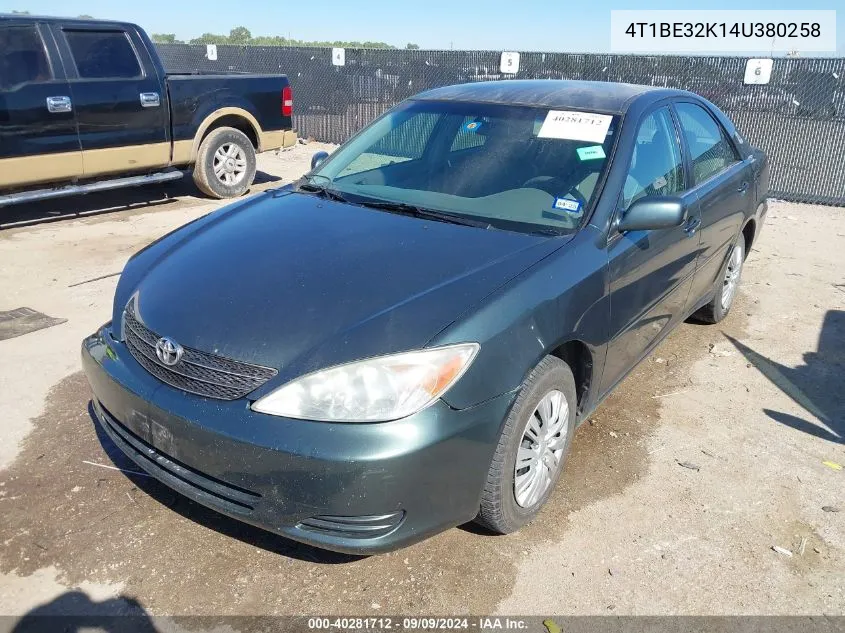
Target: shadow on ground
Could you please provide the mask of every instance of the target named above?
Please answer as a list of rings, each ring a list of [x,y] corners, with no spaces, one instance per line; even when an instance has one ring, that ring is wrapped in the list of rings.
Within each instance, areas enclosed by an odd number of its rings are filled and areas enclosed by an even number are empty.
[[[818,420],[821,424],[803,419],[787,413],[764,408],[766,415],[780,423],[822,439],[841,444],[845,443],[845,395],[843,381],[845,374],[845,311],[831,310],[826,313],[815,352],[808,352],[803,355],[804,364],[793,368],[788,367],[770,359],[730,336],[724,334],[745,357],[752,364],[768,379],[795,402]]]
[[[21,617],[9,633],[54,633],[58,631],[65,633],[81,633],[85,631],[100,631],[104,633],[157,633],[157,629],[144,608],[136,598],[121,596],[95,603],[83,592],[75,590],[66,592],[49,602],[34,608]]]

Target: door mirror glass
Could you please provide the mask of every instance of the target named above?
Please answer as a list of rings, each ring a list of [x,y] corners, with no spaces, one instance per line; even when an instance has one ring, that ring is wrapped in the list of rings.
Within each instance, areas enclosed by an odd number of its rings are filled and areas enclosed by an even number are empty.
[[[324,151],[318,151],[312,156],[311,163],[311,170],[315,169],[329,156],[328,152]]]
[[[619,232],[639,230],[653,230],[681,226],[687,218],[687,209],[681,200],[677,198],[657,196],[648,196],[637,200],[630,205],[618,224]]]

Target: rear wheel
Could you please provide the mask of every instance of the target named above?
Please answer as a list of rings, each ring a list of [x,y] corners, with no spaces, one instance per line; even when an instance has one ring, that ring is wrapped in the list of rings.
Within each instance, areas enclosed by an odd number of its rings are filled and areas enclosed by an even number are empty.
[[[502,534],[513,532],[535,517],[550,496],[563,468],[574,431],[576,406],[575,384],[572,372],[566,363],[555,357],[547,356],[532,372],[526,380],[507,418],[489,470],[482,497],[480,511],[476,521],[487,528]]]
[[[200,146],[193,174],[195,184],[206,195],[216,198],[233,198],[243,195],[252,184],[256,170],[256,157],[254,148],[249,138],[241,131],[228,127],[222,127],[214,130],[205,138]]]
[[[732,307],[739,285],[745,257],[745,244],[744,235],[740,233],[722,270],[715,283],[713,299],[696,313],[694,317],[706,323],[718,323],[726,317]]]

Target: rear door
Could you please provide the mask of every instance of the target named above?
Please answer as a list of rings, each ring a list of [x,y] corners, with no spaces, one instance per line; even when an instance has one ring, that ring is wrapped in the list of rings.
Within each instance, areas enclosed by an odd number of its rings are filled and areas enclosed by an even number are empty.
[[[35,23],[0,23],[0,187],[15,187],[70,179],[82,175],[83,166],[74,108],[69,87],[48,29]]]
[[[131,31],[121,27],[107,27],[77,23],[55,27],[57,41],[63,53],[75,104],[82,150],[85,178],[110,174],[147,171],[167,165],[170,160],[167,102],[161,86],[162,82],[141,40]]]
[[[688,221],[682,226],[653,230],[638,230],[622,233],[615,231],[608,239],[609,287],[611,310],[611,334],[602,381],[602,394],[613,387],[677,323],[684,317],[699,250],[699,214],[696,194],[690,191],[676,122],[667,104],[648,113],[640,120],[634,150],[616,217],[621,217],[634,201],[646,196],[669,196],[681,198],[687,209]]]
[[[701,211],[701,250],[691,294],[691,302],[698,303],[704,299],[712,289],[730,249],[754,200],[754,181],[749,162],[742,160],[729,135],[704,106],[690,101],[678,101],[674,106],[680,124],[686,152],[691,169],[691,185],[699,200]]]

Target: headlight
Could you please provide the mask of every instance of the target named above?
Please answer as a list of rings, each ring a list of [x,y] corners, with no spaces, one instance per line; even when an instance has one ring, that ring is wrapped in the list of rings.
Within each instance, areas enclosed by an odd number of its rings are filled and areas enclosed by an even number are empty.
[[[373,422],[395,420],[411,415],[430,405],[456,382],[471,364],[480,347],[478,343],[467,343],[379,357],[338,366],[306,375],[282,386],[254,403],[251,409],[267,414],[300,419],[337,422]]]

